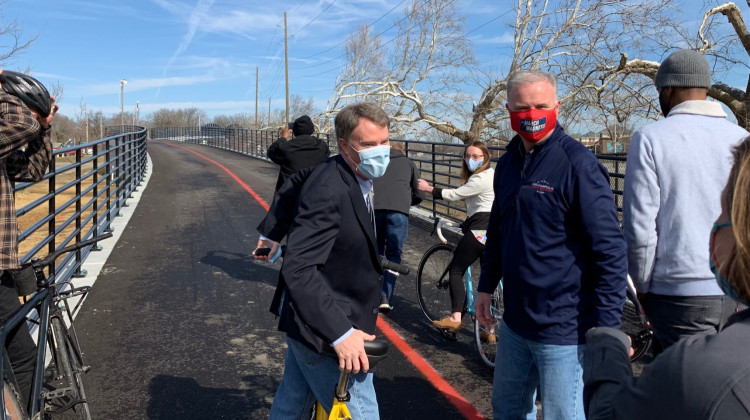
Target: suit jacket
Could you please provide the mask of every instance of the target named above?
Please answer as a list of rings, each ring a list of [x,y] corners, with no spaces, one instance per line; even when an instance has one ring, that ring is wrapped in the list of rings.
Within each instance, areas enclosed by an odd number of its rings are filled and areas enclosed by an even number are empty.
[[[321,353],[323,342],[332,343],[353,327],[370,334],[374,333],[382,284],[382,271],[377,250],[374,227],[355,174],[341,156],[336,155],[314,169],[300,190],[296,212],[287,240],[287,247],[278,285],[270,308],[271,312],[280,315],[279,330],[286,332],[289,337],[300,342]],[[286,183],[283,188],[295,188],[294,183]],[[286,216],[280,213],[277,220],[283,220]]]
[[[287,178],[301,169],[314,166],[326,160],[330,154],[330,150],[326,142],[310,135],[300,135],[291,140],[287,140],[283,137],[278,139],[271,144],[267,150],[267,155],[269,159],[280,166],[280,172],[277,180],[276,191],[278,191]]]

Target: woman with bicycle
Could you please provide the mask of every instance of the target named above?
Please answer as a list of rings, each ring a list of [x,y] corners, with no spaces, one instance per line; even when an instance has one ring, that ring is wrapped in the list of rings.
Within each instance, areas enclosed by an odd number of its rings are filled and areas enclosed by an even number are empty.
[[[420,191],[428,192],[435,198],[450,201],[464,200],[466,206],[467,218],[461,225],[463,236],[456,247],[449,275],[451,306],[451,315],[432,322],[436,327],[453,332],[457,332],[461,329],[463,313],[466,309],[466,293],[463,277],[468,267],[482,255],[484,244],[477,239],[477,235],[471,232],[486,231],[492,204],[494,200],[493,183],[494,169],[490,167],[490,159],[489,150],[482,141],[473,141],[466,146],[462,163],[461,177],[462,185],[454,189],[444,189],[431,186],[425,179],[420,179],[418,187]]]
[[[628,353],[630,346],[628,336],[618,330],[610,328],[595,328],[587,331],[583,373],[584,385],[584,404],[588,419],[611,418],[659,418],[700,419],[750,419],[750,357],[746,354],[750,336],[750,308],[733,314],[721,332],[705,335],[694,335],[679,341],[660,354],[641,374],[637,381],[633,378]],[[708,243],[710,267],[720,288],[725,294],[746,305],[750,305],[750,136],[733,149],[734,164],[721,197],[721,212],[712,229]]]

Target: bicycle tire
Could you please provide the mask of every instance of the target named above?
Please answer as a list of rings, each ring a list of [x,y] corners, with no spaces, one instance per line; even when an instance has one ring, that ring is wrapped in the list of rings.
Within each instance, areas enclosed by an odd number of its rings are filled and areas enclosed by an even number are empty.
[[[630,357],[631,362],[634,362],[641,358],[649,349],[652,341],[652,333],[647,324],[645,317],[640,307],[628,292],[626,298],[623,308],[623,312],[621,320],[621,330],[627,334],[631,340],[631,346],[634,352]]]
[[[3,401],[5,406],[5,410],[3,420],[28,420],[28,416],[21,400],[21,397],[16,388],[12,383],[4,380],[3,387]]]
[[[81,373],[83,369],[81,361],[67,329],[64,325],[62,319],[58,316],[53,316],[50,320],[50,324],[55,342],[56,363],[58,363],[57,369],[66,385],[72,389],[73,393],[70,397],[72,400],[67,402],[78,417],[84,420],[91,420],[90,412],[83,387]]]
[[[417,292],[419,304],[422,311],[426,318],[431,322],[442,318],[440,314],[445,314],[449,312],[451,307],[450,293],[449,288],[448,269],[453,257],[453,247],[446,244],[436,244],[427,250],[420,261],[417,276]]]
[[[504,305],[502,295],[502,283],[500,283],[493,293],[491,299],[491,305],[490,310],[493,321],[491,328],[484,327],[475,317],[474,322],[474,335],[476,348],[483,363],[494,370],[497,353],[497,340],[499,336],[500,323],[504,312]]]

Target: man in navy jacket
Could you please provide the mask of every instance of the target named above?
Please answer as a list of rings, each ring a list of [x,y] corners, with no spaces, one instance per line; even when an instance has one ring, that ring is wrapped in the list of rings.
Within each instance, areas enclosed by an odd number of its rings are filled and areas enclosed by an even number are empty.
[[[537,70],[515,72],[508,81],[508,108],[512,127],[517,133],[496,166],[494,185],[495,196],[489,224],[476,305],[478,320],[484,324],[490,325],[489,297],[502,278],[505,309],[499,335],[492,401],[495,419],[536,419],[535,392],[539,386],[545,419],[584,419],[582,392],[582,358],[585,333],[593,326],[619,327],[625,295],[626,273],[626,245],[619,228],[614,199],[607,172],[590,151],[566,134],[555,121],[560,104],[556,95],[556,81],[552,75]]]

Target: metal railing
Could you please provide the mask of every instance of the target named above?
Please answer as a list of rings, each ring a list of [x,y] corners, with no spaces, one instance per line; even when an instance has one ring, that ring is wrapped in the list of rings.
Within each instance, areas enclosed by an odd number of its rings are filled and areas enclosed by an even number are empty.
[[[79,145],[55,150],[49,169],[41,181],[33,183],[19,183],[15,184],[16,213],[21,231],[19,235],[19,254],[22,264],[35,256],[42,257],[58,249],[89,238],[110,230],[112,221],[127,204],[127,200],[143,180],[147,167],[146,128],[134,126],[135,130]],[[65,281],[71,277],[85,274],[81,269],[81,264],[88,254],[89,250],[70,253],[55,264],[51,269],[59,282]]]
[[[276,130],[257,130],[241,128],[225,128],[214,126],[204,127],[177,127],[153,128],[149,130],[149,138],[200,144],[232,151],[267,160],[266,151],[273,141],[277,139],[280,132]],[[460,175],[464,144],[391,139],[391,143],[398,142],[403,144],[407,156],[412,159],[420,170],[422,177],[434,185],[443,188],[455,188],[461,185]],[[610,185],[613,191],[618,212],[622,211],[622,191],[626,162],[625,155],[596,155],[609,172],[610,178]],[[458,221],[464,220],[466,211],[463,202],[450,203],[428,197],[418,207],[430,213],[432,217],[438,216],[445,217]],[[317,133],[313,135],[327,142],[332,153],[338,153],[338,145],[333,134],[325,133]],[[492,161],[495,162],[506,152],[504,147],[488,145]]]

